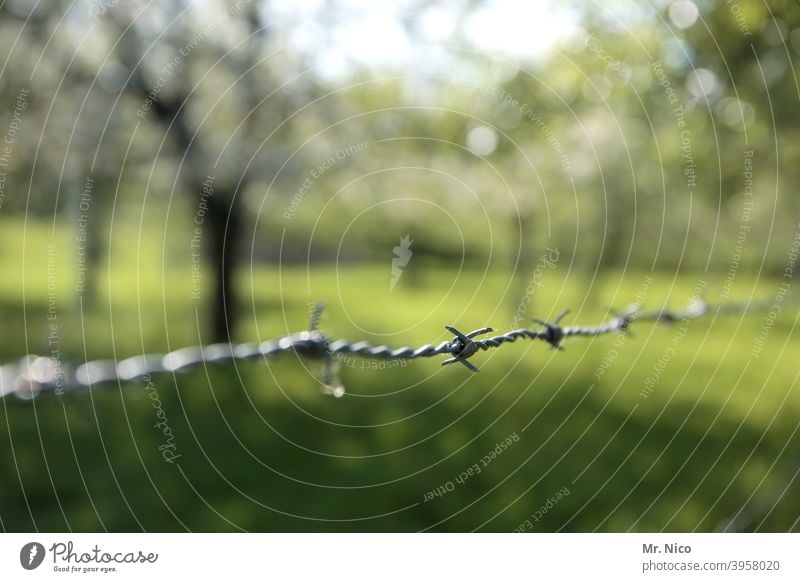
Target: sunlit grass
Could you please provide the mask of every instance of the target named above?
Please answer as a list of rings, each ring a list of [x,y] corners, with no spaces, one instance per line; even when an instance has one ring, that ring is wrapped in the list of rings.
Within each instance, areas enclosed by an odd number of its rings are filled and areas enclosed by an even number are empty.
[[[566,341],[562,353],[542,343],[518,342],[473,357],[481,371],[474,375],[461,366],[441,368],[441,358],[417,360],[388,371],[345,367],[340,372],[348,393],[342,400],[321,395],[318,380],[322,363],[286,355],[275,360],[206,368],[155,382],[176,436],[186,477],[225,519],[206,508],[172,466],[161,461],[151,403],[137,383],[58,398],[46,395],[31,404],[7,400],[4,419],[17,457],[4,456],[3,518],[6,529],[30,529],[34,525],[23,502],[18,473],[39,528],[65,528],[59,502],[73,527],[135,529],[181,529],[180,521],[197,529],[235,529],[226,519],[248,529],[402,530],[426,528],[512,530],[561,487],[569,486],[572,493],[537,525],[538,530],[713,529],[740,509],[754,493],[758,514],[750,529],[764,517],[767,530],[791,527],[787,500],[772,506],[795,469],[783,447],[797,447],[796,341],[791,336],[795,315],[787,309],[775,324],[761,358],[750,357],[764,315],[734,316],[694,321],[675,345],[676,327],[642,323],[622,342],[616,337]],[[449,340],[446,323],[467,331],[487,324],[506,332],[528,281],[525,274],[512,281],[499,266],[484,278],[483,271],[430,265],[412,274],[413,261],[394,291],[389,289],[390,262],[355,266],[313,265],[309,268],[245,265],[238,274],[242,302],[236,340],[262,340],[307,328],[310,302],[324,298],[328,306],[320,327],[331,336],[402,346]],[[72,291],[67,260],[59,263],[56,297],[62,352],[71,360],[127,356],[203,342],[203,299],[192,301],[189,263],[171,258],[162,271],[158,241],[145,244],[137,265],[135,244],[119,250],[95,272],[96,294],[81,307]],[[4,360],[46,348],[48,291],[46,242],[50,233],[29,231],[24,285],[26,310],[22,316],[20,246],[4,234],[3,260],[9,273],[0,286],[4,319],[14,331],[2,345]],[[609,316],[609,305],[620,307],[634,300],[646,274],[613,272],[598,280],[556,269],[548,273],[525,316],[552,317],[565,307],[574,309],[564,323],[596,323]],[[454,478],[515,431],[522,439],[477,476],[436,502],[421,502],[426,492]],[[698,277],[655,274],[645,304],[681,306],[690,298]],[[772,295],[776,283],[740,274],[733,298]],[[308,521],[265,509],[252,500],[290,514],[346,520],[411,507],[387,517],[351,522]],[[651,392],[643,396],[644,384],[670,345],[675,348]],[[721,281],[708,277],[709,301]],[[57,485],[58,500],[49,484],[48,471]],[[89,492],[82,485],[76,468],[83,470]]]

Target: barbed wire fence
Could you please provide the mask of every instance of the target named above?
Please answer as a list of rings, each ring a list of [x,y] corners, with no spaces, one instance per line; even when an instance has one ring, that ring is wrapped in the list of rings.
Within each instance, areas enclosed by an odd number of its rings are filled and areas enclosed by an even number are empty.
[[[210,364],[224,366],[234,360],[251,361],[291,352],[298,356],[322,362],[322,388],[324,393],[339,397],[346,393],[337,373],[340,358],[351,356],[385,360],[408,360],[445,356],[442,366],[460,363],[474,373],[480,370],[470,361],[476,354],[522,340],[544,341],[553,349],[563,350],[563,341],[572,338],[591,338],[620,333],[629,334],[634,323],[649,322],[668,325],[684,323],[709,316],[743,315],[770,310],[774,301],[727,302],[714,305],[697,296],[683,309],[644,310],[636,303],[629,305],[605,322],[595,326],[559,325],[570,312],[565,309],[551,322],[535,318],[531,319],[539,328],[521,328],[483,339],[476,338],[495,331],[488,326],[465,333],[450,325],[444,326],[453,336],[452,340],[415,347],[391,348],[385,345],[375,346],[366,341],[335,340],[318,330],[325,303],[317,302],[313,310],[308,330],[257,343],[223,343],[182,348],[163,354],[144,354],[121,360],[92,360],[76,366],[51,357],[29,354],[14,362],[0,366],[0,400],[13,395],[22,400],[30,400],[46,392],[61,395],[71,391],[88,390],[105,385],[149,381],[152,376],[182,373]],[[754,497],[734,515],[730,515],[716,524],[715,531],[749,531],[754,523],[758,529],[800,474],[800,457],[796,454],[788,459],[788,470],[769,491]]]
[[[562,343],[569,338],[590,338],[619,333],[628,333],[635,322],[654,322],[662,324],[673,324],[712,315],[744,314],[769,307],[767,302],[725,303],[714,306],[703,299],[694,298],[687,307],[677,310],[666,309],[645,311],[637,304],[631,304],[606,322],[593,326],[559,325],[570,310],[563,311],[551,322],[532,318],[539,328],[521,328],[483,339],[475,338],[494,332],[491,327],[483,327],[465,334],[451,325],[444,326],[454,337],[437,345],[427,344],[418,348],[406,347],[394,348],[384,345],[375,346],[366,341],[334,340],[317,329],[325,303],[319,301],[314,308],[308,330],[257,343],[223,343],[182,348],[165,354],[144,354],[121,360],[93,360],[76,366],[48,356],[27,355],[16,362],[0,366],[0,399],[12,395],[28,400],[47,392],[59,394],[112,383],[135,382],[158,375],[181,373],[209,364],[224,365],[234,360],[256,360],[291,352],[298,356],[323,361],[323,392],[338,397],[344,396],[345,389],[338,377],[338,359],[346,355],[385,360],[410,360],[448,355],[441,365],[460,363],[475,373],[479,370],[470,360],[475,354],[521,340],[543,341],[555,349],[563,349]]]

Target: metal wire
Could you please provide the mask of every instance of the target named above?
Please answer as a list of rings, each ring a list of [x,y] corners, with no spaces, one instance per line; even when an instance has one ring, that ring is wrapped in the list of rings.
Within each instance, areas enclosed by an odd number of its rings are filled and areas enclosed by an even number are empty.
[[[310,330],[258,343],[231,344],[227,343],[182,348],[166,354],[144,354],[121,360],[95,360],[75,366],[50,357],[29,355],[14,363],[0,366],[0,399],[12,394],[23,399],[30,399],[44,392],[64,393],[68,391],[90,388],[101,384],[139,381],[157,375],[185,372],[205,364],[226,364],[233,360],[256,360],[287,352],[324,361],[323,384],[325,391],[336,396],[344,395],[344,389],[337,377],[335,355],[342,354],[388,360],[407,360],[449,355],[442,365],[460,363],[476,373],[479,369],[468,360],[475,354],[523,339],[544,341],[553,348],[562,349],[562,341],[572,337],[594,337],[617,333],[627,333],[634,322],[647,321],[669,324],[697,319],[712,313],[723,314],[745,313],[764,306],[760,303],[735,304],[729,303],[714,308],[704,300],[695,299],[685,308],[677,311],[665,310],[643,312],[635,303],[604,323],[594,326],[560,326],[559,322],[568,314],[565,310],[552,322],[533,319],[541,328],[536,329],[522,328],[484,339],[473,338],[492,332],[492,328],[485,327],[465,334],[451,326],[444,326],[454,335],[453,339],[436,345],[427,344],[418,348],[404,347],[393,349],[385,345],[374,346],[366,341],[351,342],[345,339],[332,340],[316,329],[324,303],[318,303],[312,315]]]

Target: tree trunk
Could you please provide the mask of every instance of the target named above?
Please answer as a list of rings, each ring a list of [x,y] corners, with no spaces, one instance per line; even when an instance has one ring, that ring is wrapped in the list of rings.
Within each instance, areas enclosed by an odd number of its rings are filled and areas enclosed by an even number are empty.
[[[213,282],[212,295],[208,306],[211,342],[230,342],[233,335],[236,318],[237,305],[233,280],[237,258],[237,250],[241,232],[241,212],[239,204],[233,201],[233,193],[217,190],[208,200],[209,211],[207,216],[208,234],[208,260],[213,271]]]

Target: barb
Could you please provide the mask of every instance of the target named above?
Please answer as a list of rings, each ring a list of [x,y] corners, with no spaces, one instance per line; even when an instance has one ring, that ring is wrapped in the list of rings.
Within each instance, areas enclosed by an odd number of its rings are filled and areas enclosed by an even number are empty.
[[[389,360],[424,358],[449,354],[442,366],[458,362],[474,372],[479,370],[469,359],[480,351],[486,351],[521,339],[545,341],[553,349],[563,350],[563,340],[575,337],[595,337],[617,333],[628,333],[633,322],[646,321],[667,324],[697,319],[710,314],[742,314],[765,307],[767,303],[724,304],[714,308],[703,299],[695,299],[686,308],[677,311],[663,310],[644,312],[635,304],[618,313],[610,320],[595,326],[560,326],[559,322],[570,312],[562,311],[552,323],[537,319],[531,320],[542,326],[538,329],[522,328],[484,339],[474,338],[494,331],[487,326],[465,334],[452,326],[444,327],[454,335],[452,340],[435,345],[427,344],[418,348],[404,347],[393,349],[385,345],[374,346],[365,341],[351,342],[345,339],[332,340],[317,330],[324,304],[319,301],[313,312],[309,330],[258,343],[220,344],[182,348],[166,354],[144,354],[119,361],[111,360],[89,361],[76,367],[48,357],[28,355],[17,362],[0,366],[0,398],[13,394],[23,399],[30,399],[44,392],[63,393],[69,391],[90,388],[103,384],[135,381],[155,375],[181,373],[206,364],[226,364],[233,360],[255,360],[289,352],[308,358],[322,360],[322,390],[337,397],[344,395],[344,388],[338,377],[338,364],[332,356],[340,354]]]

